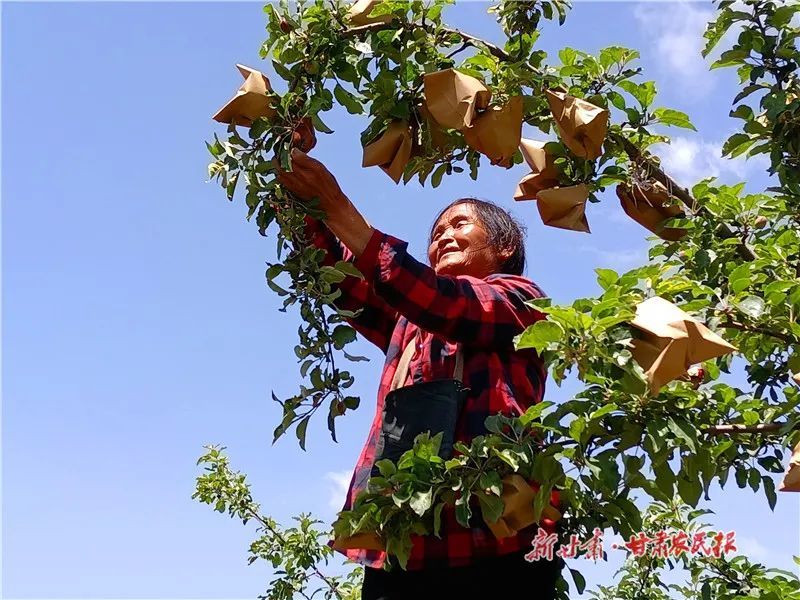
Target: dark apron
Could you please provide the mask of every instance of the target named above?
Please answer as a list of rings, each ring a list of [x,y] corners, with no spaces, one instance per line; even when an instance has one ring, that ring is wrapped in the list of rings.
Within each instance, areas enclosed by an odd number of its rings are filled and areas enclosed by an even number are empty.
[[[438,454],[445,460],[452,456],[456,427],[469,391],[463,384],[463,356],[460,346],[457,351],[454,378],[442,379],[400,387],[405,382],[416,341],[416,335],[404,350],[397,367],[390,389],[385,398],[382,416],[382,426],[376,446],[375,462],[386,458],[396,463],[404,452],[412,449],[415,436],[428,431],[432,436],[442,432],[442,439]],[[379,470],[373,464],[371,476],[380,476]]]

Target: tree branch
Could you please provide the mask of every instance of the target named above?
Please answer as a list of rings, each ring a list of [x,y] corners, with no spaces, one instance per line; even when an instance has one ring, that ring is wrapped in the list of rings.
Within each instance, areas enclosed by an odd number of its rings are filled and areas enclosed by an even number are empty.
[[[441,27],[439,31],[449,34],[454,34],[459,36],[464,44],[480,49],[485,48],[494,56],[500,60],[507,61],[512,60],[511,56],[499,47],[479,38],[453,28]],[[343,37],[358,36],[362,34],[375,32],[395,27],[392,23],[384,23],[380,22],[361,26],[349,28],[343,31]],[[426,28],[430,33],[430,28]],[[538,69],[536,73],[541,73]]]
[[[704,210],[687,189],[680,186],[649,158],[643,155],[639,148],[623,135],[610,136],[618,143],[633,162],[646,165],[653,178],[663,185],[685,205],[692,214],[699,214]],[[501,48],[482,39],[453,28],[441,27],[439,31],[459,36],[463,43],[479,49],[484,48],[493,56],[505,62],[513,61],[512,57]],[[394,27],[393,23],[375,23],[347,29],[343,32],[344,37],[355,36]],[[756,256],[752,249],[743,243],[737,246],[737,251],[741,258],[747,261],[755,260]],[[722,238],[730,238],[735,236],[734,232],[726,225],[722,223],[717,230]],[[530,70],[540,76],[545,75],[542,71],[529,65]]]
[[[769,434],[776,433],[782,429],[787,424],[780,422],[775,422],[771,423],[765,423],[752,425],[734,424],[723,424],[701,429],[702,432],[713,436],[722,435],[738,434],[761,433]],[[800,428],[800,424],[795,427],[795,429]]]
[[[691,194],[688,190],[677,183],[649,158],[643,155],[639,148],[624,136],[611,134],[610,137],[615,141],[620,144],[625,152],[633,162],[645,165],[650,175],[667,189],[669,193],[679,199],[692,214],[699,214],[706,211]],[[756,254],[745,244],[743,243],[737,246],[737,251],[744,260],[750,261],[755,260]],[[718,230],[722,238],[730,238],[736,235],[727,225],[721,224]]]
[[[762,327],[743,324],[729,319],[729,320],[721,325],[722,327],[734,329],[747,332],[760,333],[783,341],[788,344],[793,344],[797,341],[792,337],[783,333],[770,330]]]
[[[270,523],[260,516],[259,513],[248,506],[248,511],[252,517],[262,524],[262,526],[273,534],[284,547],[288,544],[285,539],[281,534],[281,533],[271,526]],[[312,569],[316,575],[322,579],[329,587],[338,599],[342,600],[342,596],[337,585],[321,572],[315,564]]]

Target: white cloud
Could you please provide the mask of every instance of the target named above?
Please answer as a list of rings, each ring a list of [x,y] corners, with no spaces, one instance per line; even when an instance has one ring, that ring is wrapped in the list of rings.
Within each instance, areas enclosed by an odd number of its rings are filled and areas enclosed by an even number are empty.
[[[765,560],[769,555],[768,549],[755,538],[744,536],[736,536],[736,543],[738,554],[746,556],[752,560]]]
[[[722,142],[711,142],[698,138],[692,138],[677,136],[672,138],[671,143],[654,147],[654,151],[662,159],[662,166],[667,174],[684,186],[691,186],[706,177],[716,177],[727,183],[742,180],[748,172],[756,168],[763,169],[766,165],[764,157],[757,157],[747,160],[743,157],[732,159],[722,158]]]
[[[691,85],[693,95],[706,95],[713,87],[715,78],[708,70],[708,62],[700,55],[705,42],[703,36],[706,25],[715,15],[711,10],[701,9],[686,1],[668,3],[638,4],[634,11],[634,15],[652,48],[660,67],[675,79]]]
[[[329,484],[329,507],[335,511],[339,511],[343,506],[350,483],[352,471],[337,471],[335,472],[326,472],[325,477]]]
[[[610,250],[588,245],[584,245],[577,248],[580,252],[591,254],[595,257],[597,266],[601,268],[610,268],[622,272],[648,263],[647,247],[643,245],[641,248]]]

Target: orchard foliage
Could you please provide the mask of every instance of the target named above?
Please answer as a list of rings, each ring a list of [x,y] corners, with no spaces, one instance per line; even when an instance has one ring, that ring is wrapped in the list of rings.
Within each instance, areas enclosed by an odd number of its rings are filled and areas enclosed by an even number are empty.
[[[731,477],[738,487],[762,491],[771,508],[777,501],[772,475],[782,471],[786,447],[799,442],[800,394],[791,374],[800,372],[800,155],[800,97],[797,4],[765,0],[719,1],[717,18],[707,26],[705,53],[722,52],[711,68],[736,68],[742,85],[730,114],[742,124],[723,146],[727,157],[767,155],[772,186],[759,193],[705,179],[688,190],[676,185],[660,167],[652,146],[665,141],[664,126],[694,129],[687,114],[657,104],[656,83],[642,79],[637,51],[610,45],[595,56],[567,46],[552,58],[536,46],[539,30],[548,20],[564,22],[568,5],[561,1],[500,1],[491,8],[507,40],[499,47],[447,26],[442,17],[446,1],[387,0],[378,4],[371,16],[390,15],[385,21],[355,27],[347,21],[347,6],[320,1],[267,5],[267,38],[260,52],[286,84],[274,98],[278,117],[256,121],[243,139],[232,126],[226,139],[208,144],[215,159],[209,169],[233,197],[238,180],[244,181],[248,211],[263,235],[272,230],[278,241],[278,262],[267,271],[270,287],[286,298],[284,308],[297,303],[303,322],[296,350],[306,382],[297,396],[282,402],[284,417],[274,439],[293,426],[302,445],[309,417],[326,401],[331,434],[336,418],[359,401],[343,394],[353,378],[336,366],[333,356],[355,337],[336,304],[338,281],[358,274],[346,262],[325,268],[321,251],[310,248],[303,234],[303,216],[319,212],[288,194],[276,181],[274,161],[288,167],[293,129],[306,116],[320,132],[329,133],[323,114],[338,105],[367,119],[360,141],[369,143],[396,119],[411,122],[416,143],[402,180],[437,186],[445,176],[467,173],[474,179],[488,166],[457,130],[436,131],[423,114],[423,74],[452,67],[482,80],[493,92],[492,103],[499,105],[511,95],[523,95],[526,123],[546,134],[556,132],[543,90],[559,88],[611,111],[611,122],[601,158],[593,162],[576,157],[559,141],[551,142],[562,185],[588,184],[593,202],[609,200],[605,190],[616,184],[665,184],[685,213],[668,224],[687,230],[680,241],[654,241],[649,264],[622,274],[597,268],[600,295],[560,306],[534,301],[549,316],[517,337],[517,347],[537,349],[557,384],[573,372],[583,385],[573,398],[558,404],[543,402],[519,417],[496,416],[487,421],[487,432],[444,462],[436,455],[437,439],[424,437],[396,464],[384,462],[364,495],[333,524],[337,535],[376,531],[401,563],[408,557],[411,533],[435,534],[444,505],[453,505],[460,522],[466,523],[473,508],[492,522],[503,512],[499,481],[514,471],[541,482],[535,510],[540,511],[553,488],[560,490],[564,511],[562,535],[589,535],[597,527],[626,536],[646,525],[677,522],[702,501],[720,500]],[[629,325],[637,304],[655,294],[675,303],[739,348],[737,354],[704,363],[704,381],[675,381],[653,395],[629,348],[635,333]],[[744,560],[683,564],[688,571],[686,598],[797,597],[797,580],[770,574]],[[627,566],[616,588],[600,588],[597,598],[668,598],[659,577],[663,565]],[[720,424],[752,425],[774,424],[763,432],[719,436]],[[743,374],[735,386],[730,371]]]
[[[327,600],[359,600],[362,569],[355,569],[345,576],[332,576],[323,574],[318,567],[327,563],[333,552],[324,542],[328,532],[316,529],[320,522],[307,515],[296,516],[297,526],[283,529],[271,518],[261,514],[260,506],[254,501],[245,475],[231,469],[223,447],[206,446],[207,452],[197,460],[197,465],[203,464],[204,474],[197,478],[196,490],[191,498],[210,505],[217,511],[241,520],[244,525],[253,520],[259,524],[257,531],[260,535],[250,544],[248,565],[262,559],[271,564],[275,575],[265,595],[258,598],[265,600],[293,600],[298,594],[305,598],[319,595]]]

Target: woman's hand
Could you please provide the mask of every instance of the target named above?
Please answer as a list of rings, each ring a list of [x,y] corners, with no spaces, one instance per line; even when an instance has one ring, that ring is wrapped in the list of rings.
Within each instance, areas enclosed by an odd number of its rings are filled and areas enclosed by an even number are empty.
[[[291,152],[292,164],[292,171],[285,171],[279,170],[277,175],[279,182],[291,192],[303,200],[309,200],[316,197],[320,199],[320,208],[329,214],[336,211],[336,206],[344,196],[343,192],[335,178],[321,162],[309,156],[295,147]]]
[[[292,172],[279,170],[277,175],[279,182],[295,195],[304,200],[319,198],[319,208],[327,214],[324,220],[327,226],[356,257],[360,256],[372,234],[372,228],[343,192],[335,178],[321,162],[294,148],[292,152]]]

